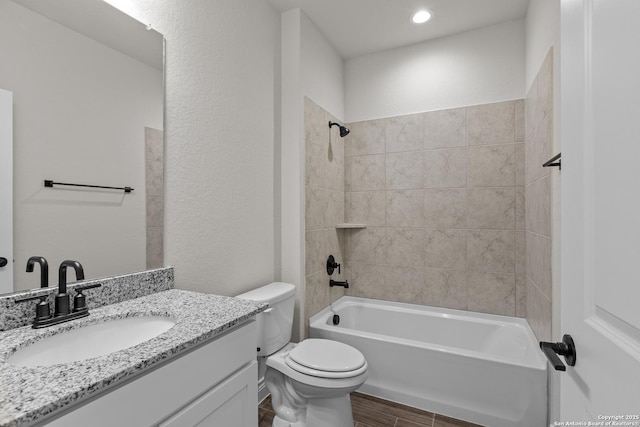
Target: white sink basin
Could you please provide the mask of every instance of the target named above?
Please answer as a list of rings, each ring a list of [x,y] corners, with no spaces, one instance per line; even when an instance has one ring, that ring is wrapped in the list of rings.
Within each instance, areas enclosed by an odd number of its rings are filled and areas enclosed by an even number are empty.
[[[18,351],[8,358],[7,363],[12,365],[25,367],[44,366],[73,362],[106,355],[121,350],[134,346],[149,340],[170,329],[175,323],[174,319],[163,317],[131,317],[122,319],[111,320],[75,329],[42,339]]]

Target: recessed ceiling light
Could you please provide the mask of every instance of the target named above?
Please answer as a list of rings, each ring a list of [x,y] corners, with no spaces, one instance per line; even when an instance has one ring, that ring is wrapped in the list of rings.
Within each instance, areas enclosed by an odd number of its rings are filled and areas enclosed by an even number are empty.
[[[412,16],[412,22],[419,24],[427,22],[431,17],[432,16],[430,12],[426,10],[421,10],[417,12]]]

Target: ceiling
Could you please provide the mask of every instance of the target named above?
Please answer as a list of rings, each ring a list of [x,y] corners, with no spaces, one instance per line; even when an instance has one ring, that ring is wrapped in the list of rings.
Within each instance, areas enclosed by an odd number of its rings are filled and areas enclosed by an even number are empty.
[[[525,17],[530,0],[269,0],[281,12],[299,7],[314,23],[344,59],[411,44]],[[410,19],[413,13],[420,9],[428,9],[434,14],[430,21],[421,25],[413,24]]]

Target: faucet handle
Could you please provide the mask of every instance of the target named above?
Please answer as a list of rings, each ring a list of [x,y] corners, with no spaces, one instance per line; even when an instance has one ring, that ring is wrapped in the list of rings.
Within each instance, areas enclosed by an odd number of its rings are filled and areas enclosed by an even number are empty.
[[[338,274],[341,274],[340,269],[340,264],[336,263],[335,259],[333,255],[329,255],[326,266],[327,272],[330,276],[331,276],[336,268],[338,269]]]
[[[73,312],[79,312],[87,310],[86,303],[86,297],[82,292],[88,289],[96,288],[101,286],[101,284],[97,283],[96,284],[82,285],[75,288],[74,289],[77,293],[74,299],[74,305]]]
[[[50,307],[49,303],[47,301],[47,295],[41,295],[37,296],[34,296],[17,299],[15,301],[16,303],[35,300],[40,299],[36,306],[36,312],[35,323],[51,318]]]

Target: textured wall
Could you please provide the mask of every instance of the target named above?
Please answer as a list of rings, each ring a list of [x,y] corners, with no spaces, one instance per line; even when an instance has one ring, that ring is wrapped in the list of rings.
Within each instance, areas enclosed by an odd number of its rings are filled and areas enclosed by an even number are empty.
[[[280,16],[270,3],[262,0],[191,0],[187,2],[147,0],[124,1],[112,0],[113,4],[162,33],[166,37],[165,188],[165,263],[174,266],[176,288],[228,295],[234,295],[274,280],[274,160],[275,122],[279,119],[276,106],[279,95],[279,54]]]
[[[524,101],[516,100],[353,123],[345,144],[345,202],[346,222],[366,222],[367,229],[346,231],[347,241],[348,277],[352,286],[347,292],[352,295],[498,314],[524,316]]]
[[[547,341],[551,339],[552,304],[552,189],[552,168],[543,168],[542,164],[553,156],[553,48],[548,53],[525,99],[526,159],[525,173],[526,215],[526,289],[527,298],[526,317],[538,339]]]
[[[340,137],[337,127],[329,129],[328,122],[338,120],[311,100],[305,97],[305,201],[305,299],[304,303],[305,335],[308,335],[308,319],[336,299],[344,294],[344,288],[338,287],[330,288],[329,283],[330,277],[326,270],[327,259],[330,254],[334,256],[337,262],[342,264],[341,274],[335,271],[331,278],[341,280],[348,276],[345,263],[345,230],[336,230],[336,225],[344,222],[344,149],[345,139]]]

